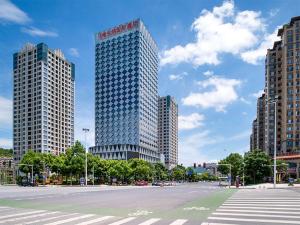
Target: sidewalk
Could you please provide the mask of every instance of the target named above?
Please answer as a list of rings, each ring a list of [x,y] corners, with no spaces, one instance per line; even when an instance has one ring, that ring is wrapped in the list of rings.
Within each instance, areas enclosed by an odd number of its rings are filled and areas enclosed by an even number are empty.
[[[246,187],[241,186],[237,189],[272,189],[274,188],[273,183],[261,183],[263,184],[249,185],[244,186]],[[296,188],[300,188],[300,184],[294,184],[294,186],[288,186],[288,183],[279,183],[281,184],[276,184],[276,188],[279,189],[283,189]],[[234,186],[229,187],[235,189],[236,187]]]

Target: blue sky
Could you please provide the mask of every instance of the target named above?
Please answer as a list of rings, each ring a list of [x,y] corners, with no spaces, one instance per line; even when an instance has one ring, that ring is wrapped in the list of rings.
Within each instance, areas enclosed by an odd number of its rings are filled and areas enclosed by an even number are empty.
[[[202,0],[176,1],[172,0],[116,1],[93,1],[29,0],[0,0],[0,146],[12,147],[12,54],[20,49],[27,42],[36,43],[45,42],[52,49],[60,48],[68,59],[76,64],[76,91],[75,138],[83,141],[82,127],[87,127],[91,129],[88,139],[90,145],[94,145],[94,33],[136,18],[141,18],[151,33],[157,44],[160,52],[159,89],[160,96],[170,94],[176,98],[179,106],[179,162],[189,165],[195,162],[200,163],[219,160],[231,152],[243,153],[249,149],[249,138],[252,121],[256,113],[256,96],[264,87],[264,55],[275,39],[277,27],[289,22],[290,18],[300,14],[299,1],[294,0],[278,1],[222,1]]]

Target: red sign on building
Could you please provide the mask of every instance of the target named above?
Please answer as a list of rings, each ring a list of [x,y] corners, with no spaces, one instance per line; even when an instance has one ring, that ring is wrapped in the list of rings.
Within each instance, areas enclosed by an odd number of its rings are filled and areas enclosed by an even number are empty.
[[[103,40],[105,39],[116,35],[133,29],[138,27],[139,21],[140,20],[136,20],[125,24],[120,25],[106,31],[98,33],[98,39]]]

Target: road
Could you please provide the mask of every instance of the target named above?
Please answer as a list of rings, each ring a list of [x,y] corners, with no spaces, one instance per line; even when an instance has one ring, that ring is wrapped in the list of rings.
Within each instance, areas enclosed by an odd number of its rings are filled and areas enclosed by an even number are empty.
[[[76,224],[85,225],[91,224],[128,225],[194,225],[249,224],[253,225],[262,224],[300,224],[300,193],[293,190],[274,190],[270,189],[264,190],[241,190],[220,188],[214,183],[200,183],[196,184],[185,184],[172,187],[108,187],[104,186],[86,187],[10,187],[0,186],[0,224],[46,224],[50,225],[67,224],[72,225]]]

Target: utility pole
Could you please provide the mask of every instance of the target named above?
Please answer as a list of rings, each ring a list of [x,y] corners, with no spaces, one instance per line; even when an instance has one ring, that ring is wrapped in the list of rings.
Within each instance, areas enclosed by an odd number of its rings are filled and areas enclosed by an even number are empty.
[[[89,129],[87,128],[83,128],[83,130],[85,134],[85,184],[87,187],[87,144],[86,135],[89,131]]]

